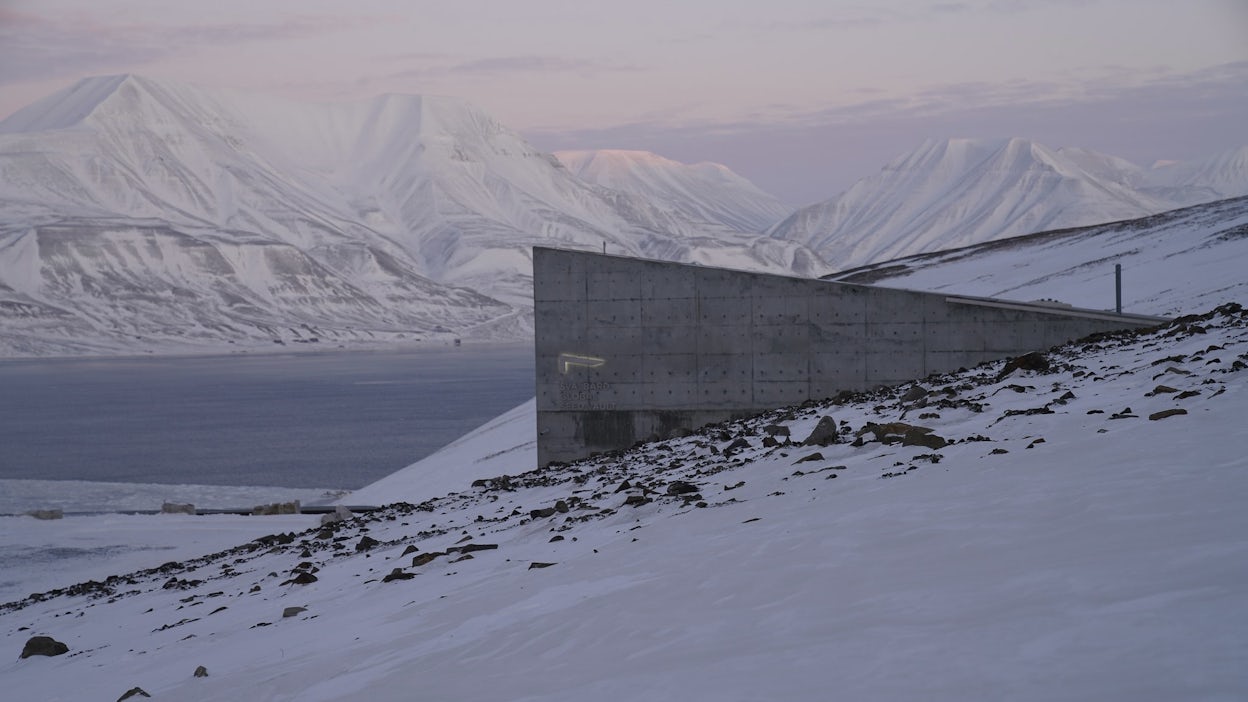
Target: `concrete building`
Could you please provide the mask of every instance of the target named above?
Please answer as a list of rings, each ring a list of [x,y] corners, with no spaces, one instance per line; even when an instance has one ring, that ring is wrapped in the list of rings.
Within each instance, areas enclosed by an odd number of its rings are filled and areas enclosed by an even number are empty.
[[[533,248],[538,464],[571,460],[708,424],[850,391],[898,383],[1052,346],[1096,332],[1156,325],[1160,318],[838,283],[556,249]]]

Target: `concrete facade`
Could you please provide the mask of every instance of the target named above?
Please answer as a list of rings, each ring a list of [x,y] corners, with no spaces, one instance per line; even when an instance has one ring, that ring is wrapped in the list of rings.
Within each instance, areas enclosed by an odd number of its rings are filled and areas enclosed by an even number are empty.
[[[713,423],[854,390],[898,383],[1052,346],[1096,332],[1155,325],[1164,319],[794,278],[557,249],[533,248],[538,464],[570,460]]]

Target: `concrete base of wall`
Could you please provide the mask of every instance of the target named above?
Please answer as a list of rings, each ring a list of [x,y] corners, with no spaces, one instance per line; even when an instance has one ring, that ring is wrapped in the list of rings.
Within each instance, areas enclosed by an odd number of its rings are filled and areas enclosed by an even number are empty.
[[[863,286],[536,247],[533,256],[539,465],[575,459],[727,420],[854,390],[893,384],[1048,347],[1097,332],[1156,325],[1165,319],[1042,305]]]

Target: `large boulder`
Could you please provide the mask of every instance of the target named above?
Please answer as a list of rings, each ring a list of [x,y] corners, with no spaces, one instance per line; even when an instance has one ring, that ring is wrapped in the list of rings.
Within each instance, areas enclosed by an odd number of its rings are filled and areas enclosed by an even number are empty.
[[[839,428],[837,423],[833,417],[826,415],[821,418],[816,426],[809,436],[802,443],[808,446],[826,446],[839,442]]]
[[[34,636],[27,641],[20,655],[20,660],[33,656],[58,656],[67,653],[69,649],[67,645],[48,636]]]

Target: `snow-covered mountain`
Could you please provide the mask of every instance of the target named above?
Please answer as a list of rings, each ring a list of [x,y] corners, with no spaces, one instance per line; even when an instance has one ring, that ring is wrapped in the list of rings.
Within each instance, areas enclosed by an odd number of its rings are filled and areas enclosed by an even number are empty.
[[[48,700],[142,698],[188,701],[505,700],[1014,700],[1230,700],[1243,698],[1248,602],[1248,468],[1243,419],[1248,410],[1248,312],[1228,304],[1201,317],[1049,349],[1034,370],[1009,370],[1001,361],[893,387],[772,412],[572,464],[534,469],[534,403],[509,413],[436,455],[345,499],[399,504],[325,524],[316,515],[70,515],[53,521],[0,515],[0,677],[9,700]],[[840,431],[819,445],[802,444],[827,417]]]
[[[1240,196],[1248,193],[1248,145],[1228,152],[1200,160],[1170,163],[1145,170],[1136,176],[1136,181],[1143,190],[1184,205]]]
[[[730,231],[752,233],[763,232],[794,210],[723,165],[709,162],[684,164],[650,152],[625,150],[593,150],[589,151],[559,151],[554,154],[572,173],[589,182],[636,195],[661,207],[673,209],[693,221],[707,224],[709,229],[719,225]]]
[[[90,78],[23,109],[0,123],[0,291],[9,320],[39,318],[40,325],[20,324],[24,338],[8,346],[36,350],[45,331],[66,342],[54,350],[73,353],[75,337],[102,349],[134,336],[193,337],[206,341],[262,336],[269,329],[307,324],[345,339],[364,329],[373,335],[426,334],[439,329],[486,334],[523,333],[525,324],[510,307],[529,305],[532,244],[594,249],[658,258],[802,274],[828,272],[803,246],[746,232],[708,231],[670,207],[585,182],[487,115],[456,99],[390,95],[359,103],[314,105],[197,88],[133,76]]]
[[[998,140],[955,139],[929,142],[888,164],[880,173],[859,181],[840,196],[799,210],[769,230],[769,236],[805,243],[840,270],[914,254],[959,247],[1016,235],[1137,218],[1201,202],[1248,194],[1248,169],[1243,150],[1202,164],[1181,165],[1150,171],[1122,159],[1079,148],[1053,149],[1022,138]]]
[[[1126,312],[1167,316],[1186,314],[1248,297],[1248,197],[1239,197],[1167,212],[1136,220],[1001,239],[961,248],[905,257],[846,271],[827,277],[839,281],[977,296],[1025,300],[1054,300],[1091,309],[1115,309],[1115,263],[1123,267],[1123,307]]]

